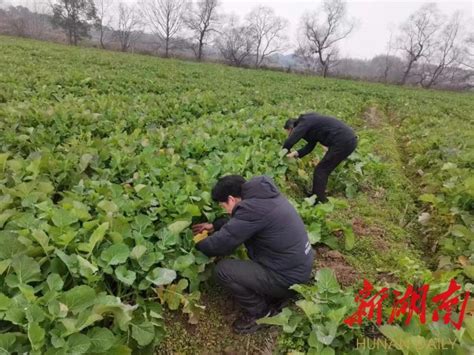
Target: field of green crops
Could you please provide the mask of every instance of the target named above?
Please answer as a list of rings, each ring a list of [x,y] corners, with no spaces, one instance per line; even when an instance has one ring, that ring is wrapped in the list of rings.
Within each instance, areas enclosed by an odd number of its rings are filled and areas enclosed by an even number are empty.
[[[448,93],[236,68],[69,47],[0,36],[0,353],[88,354],[261,352],[265,351],[327,354],[358,353],[355,342],[366,337],[386,337],[391,340],[408,339],[410,355],[425,345],[423,354],[438,354],[437,349],[426,350],[431,339],[453,340],[458,355],[474,350],[474,304],[471,300],[462,327],[458,330],[442,321],[422,324],[415,317],[407,327],[401,317],[392,325],[377,326],[369,320],[351,330],[342,321],[357,309],[353,298],[365,278],[381,286],[405,290],[408,284],[430,283],[430,296],[445,290],[453,277],[465,290],[474,292],[474,94]],[[238,337],[231,335],[227,300],[210,278],[214,261],[194,249],[190,224],[213,219],[223,213],[210,199],[210,190],[217,177],[231,173],[248,176],[268,174],[302,214],[316,252],[314,283],[296,287],[301,299],[268,322],[275,326],[255,336]],[[281,127],[286,119],[307,111],[316,111],[341,118],[355,128],[360,140],[357,151],[332,174],[329,185],[330,203],[315,207],[303,195],[303,189],[310,186],[314,162],[324,154],[320,148],[301,161],[287,161],[280,149],[286,134]],[[239,250],[234,257],[245,257],[245,250]]]

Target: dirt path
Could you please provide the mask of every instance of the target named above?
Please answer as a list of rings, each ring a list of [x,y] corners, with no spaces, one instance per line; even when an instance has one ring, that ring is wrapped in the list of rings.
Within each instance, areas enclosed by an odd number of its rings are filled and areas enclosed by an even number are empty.
[[[262,330],[252,335],[238,335],[232,332],[231,323],[240,314],[237,307],[230,296],[225,294],[221,288],[213,283],[209,283],[203,291],[201,302],[206,308],[205,314],[196,326],[188,324],[185,316],[176,311],[172,312],[167,312],[165,317],[167,333],[165,340],[157,351],[157,354],[224,354],[228,355],[235,354],[272,354],[274,350],[276,339],[278,335],[278,329],[274,327]]]

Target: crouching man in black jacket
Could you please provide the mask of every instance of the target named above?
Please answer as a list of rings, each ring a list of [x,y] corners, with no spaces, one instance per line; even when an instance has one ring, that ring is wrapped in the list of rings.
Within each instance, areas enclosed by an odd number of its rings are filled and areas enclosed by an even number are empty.
[[[214,234],[196,244],[196,248],[208,256],[221,256],[228,255],[243,243],[247,250],[250,260],[225,259],[219,262],[215,269],[215,275],[219,283],[230,291],[244,311],[241,317],[232,324],[236,333],[251,333],[259,329],[256,319],[272,314],[272,305],[292,296],[291,285],[309,281],[314,258],[314,252],[309,242],[303,221],[295,209],[279,191],[272,180],[265,176],[254,177],[247,182],[242,176],[230,175],[219,179],[212,191],[212,198],[222,206],[231,217],[228,221],[212,224],[206,223],[192,226],[195,234],[207,230]]]

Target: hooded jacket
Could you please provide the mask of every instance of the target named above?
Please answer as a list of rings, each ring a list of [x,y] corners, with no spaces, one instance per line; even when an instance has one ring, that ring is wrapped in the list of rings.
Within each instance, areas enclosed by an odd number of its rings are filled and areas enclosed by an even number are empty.
[[[300,139],[304,139],[308,143],[298,151],[298,157],[300,158],[311,152],[315,147],[318,142],[327,147],[336,146],[343,146],[345,145],[356,137],[354,132],[351,128],[341,121],[335,118],[314,113],[308,113],[299,116],[292,132],[283,145],[283,147],[289,151]]]
[[[304,223],[293,206],[289,202],[279,191],[271,179],[265,176],[259,176],[253,178],[242,186],[242,201],[238,203],[232,212],[230,220],[212,235],[196,245],[197,249],[209,256],[221,256],[231,254],[235,248],[244,243],[247,249],[249,258],[276,274],[285,282],[289,284],[306,282],[309,280],[314,258],[314,252],[309,242]]]

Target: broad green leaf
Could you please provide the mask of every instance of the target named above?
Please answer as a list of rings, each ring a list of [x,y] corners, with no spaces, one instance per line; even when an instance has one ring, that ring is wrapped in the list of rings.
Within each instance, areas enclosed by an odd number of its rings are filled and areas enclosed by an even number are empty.
[[[28,328],[28,339],[29,339],[33,349],[38,350],[43,346],[45,338],[45,330],[36,323],[34,321],[33,323],[29,323]]]
[[[474,279],[474,265],[467,265],[463,267],[464,273],[467,276],[471,279]]]
[[[466,227],[460,224],[454,224],[451,229],[451,233],[455,236],[461,238],[466,238],[470,236],[474,236],[474,234]]]
[[[11,264],[11,259],[8,259],[0,261],[0,275],[2,275],[5,271]]]
[[[321,310],[318,304],[317,303],[306,300],[300,300],[296,302],[296,305],[301,308],[309,319],[312,319],[312,316],[321,312]]]
[[[132,323],[131,326],[132,332],[132,336],[137,342],[140,346],[145,346],[149,344],[154,340],[155,334],[154,327],[152,323],[148,321],[144,321],[137,324]]]
[[[283,326],[288,324],[289,320],[292,315],[292,311],[288,308],[284,308],[280,313],[275,316],[271,317],[265,317],[258,320],[257,321],[258,324],[265,324]]]
[[[179,307],[182,301],[189,302],[183,295],[183,291],[188,287],[188,283],[187,279],[180,279],[178,283],[170,285],[165,288],[164,287],[163,296],[160,295],[162,302],[166,302],[170,310],[177,310]]]
[[[11,209],[9,210],[7,210],[1,213],[0,214],[0,228],[2,228],[9,219],[17,214],[17,213],[15,210]]]
[[[84,221],[88,221],[91,219],[91,215],[90,215],[88,206],[78,201],[73,201],[71,210],[72,214],[76,216],[79,220]]]
[[[55,226],[62,228],[68,226],[77,222],[78,220],[79,219],[68,211],[63,209],[55,209],[53,212],[52,216],[52,220]]]
[[[279,152],[279,157],[282,158],[286,156],[288,152],[288,149],[284,148],[285,149],[281,149]]]
[[[201,214],[201,212],[198,206],[189,204],[187,204],[184,210],[188,213],[193,217],[199,217]]]
[[[30,304],[27,308],[26,306],[25,313],[26,317],[29,322],[35,322],[39,324],[43,322],[45,320],[46,316],[45,311],[44,313],[43,308],[36,304]]]
[[[355,244],[355,236],[353,231],[351,227],[346,227],[342,230],[344,231],[345,241],[345,249],[349,251],[350,250],[352,250]]]
[[[313,328],[313,331],[312,329],[308,338],[308,345],[318,351],[321,351],[322,347],[323,349],[323,344],[318,340],[316,334],[316,332]]]
[[[143,245],[136,245],[132,250],[130,254],[130,257],[133,259],[137,260],[141,258],[145,253],[147,250],[147,248]]]
[[[119,280],[127,285],[132,285],[134,282],[136,278],[136,273],[127,269],[126,266],[122,265],[115,269],[115,274],[116,276]]]
[[[146,279],[151,282],[155,285],[158,286],[165,285],[169,284],[175,280],[177,275],[176,274],[175,270],[158,267],[154,269],[147,275]]]
[[[117,345],[100,355],[131,355],[132,353],[132,349],[125,345]]]
[[[324,268],[317,271],[316,278],[319,291],[322,293],[328,292],[329,293],[335,293],[339,292],[340,288],[340,285],[339,285],[332,269]]]
[[[27,166],[25,170],[32,173],[33,177],[33,179],[36,179],[40,172],[40,167],[41,159],[39,158],[40,159],[35,159],[31,160],[29,165]]]
[[[79,271],[80,274],[88,279],[89,279],[98,271],[98,267],[93,264],[86,259],[79,255],[75,255],[78,263]]]
[[[36,242],[42,247],[45,252],[46,254],[48,249],[49,238],[46,233],[42,230],[38,229],[34,229],[32,232],[32,235]]]
[[[320,353],[320,355],[335,355],[336,353],[334,349],[329,347],[325,347]]]
[[[311,244],[315,244],[321,241],[321,224],[319,223],[313,223],[308,229],[308,237]]]
[[[102,315],[88,311],[87,312],[83,312],[79,314],[77,318],[65,318],[59,320],[64,327],[66,331],[62,332],[62,335],[66,337],[72,334],[77,333],[99,321],[103,319]]]
[[[67,316],[68,312],[68,307],[64,304],[54,299],[48,303],[48,312],[52,315],[57,318],[64,318]]]
[[[41,281],[41,272],[39,264],[32,258],[25,255],[13,258],[12,263],[12,267],[14,270],[20,284],[27,284],[34,281]]]
[[[94,290],[90,286],[84,285],[80,285],[82,286],[77,286],[61,295],[59,299],[61,303],[64,303],[73,314],[77,314],[84,311],[95,303],[96,294]]]
[[[327,316],[333,323],[337,324],[341,324],[343,319],[347,312],[347,307],[345,306],[342,307],[337,309],[331,309],[328,313],[327,311]]]
[[[117,265],[125,262],[128,258],[130,254],[130,250],[129,250],[128,246],[122,243],[112,245],[106,249],[101,253],[101,259],[105,261],[109,265]]]
[[[151,226],[153,222],[149,215],[142,214],[138,214],[134,219],[133,228],[139,230],[143,230],[147,229],[147,227]]]
[[[4,333],[0,335],[0,354],[4,354],[1,352],[3,348],[4,352],[5,350],[5,354],[10,354],[11,352],[9,351],[14,344],[16,340],[16,335],[13,333]]]
[[[67,338],[67,354],[74,355],[87,354],[89,349],[91,346],[91,341],[86,335],[78,333],[79,334],[73,334]]]
[[[6,165],[8,158],[10,155],[10,153],[6,152],[8,153],[0,153],[0,171],[3,172],[5,171]]]
[[[18,237],[11,235],[0,236],[0,260],[10,259],[17,255],[25,252],[25,245],[19,242]]]
[[[64,283],[60,276],[58,274],[54,273],[53,273],[48,276],[47,281],[48,286],[50,289],[51,290],[58,291],[62,290]]]
[[[93,159],[93,155],[86,153],[81,156],[79,164],[79,172],[81,173],[85,171]]]
[[[449,162],[446,163],[445,162],[441,168],[441,170],[449,170],[457,168],[457,165],[453,163]]]
[[[117,297],[109,296],[104,296],[97,299],[96,304],[93,309],[93,313],[100,315],[105,314],[113,314],[114,321],[122,331],[127,331],[129,324],[132,319],[133,311],[138,308],[138,305],[131,306],[131,305],[121,303]]]
[[[428,349],[428,341],[421,336],[414,336],[406,332],[398,326],[390,325],[383,325],[379,327],[379,328],[383,335],[390,339],[392,342],[394,347],[407,353],[418,353],[420,349]]]
[[[436,205],[439,201],[439,200],[435,195],[431,194],[421,194],[423,195],[419,196],[419,200],[423,202],[432,203],[430,204]]]
[[[327,322],[329,323],[321,324],[316,324],[314,325],[316,332],[317,339],[322,343],[326,345],[331,345],[334,340],[336,336],[338,325],[338,323],[332,322]]]
[[[173,265],[173,269],[177,271],[183,271],[193,264],[195,262],[195,258],[193,254],[187,254],[181,256],[177,258],[176,259]]]
[[[13,203],[13,199],[10,194],[5,194],[1,196],[0,197],[0,211],[3,211],[9,206]],[[10,210],[13,211],[14,213],[14,210]]]
[[[162,253],[156,252],[152,252],[154,253],[148,253],[144,255],[139,258],[138,262],[140,266],[144,271],[148,271],[153,265],[160,261],[164,259],[164,255]]]
[[[110,330],[106,328],[94,327],[87,333],[87,335],[91,342],[91,350],[96,353],[104,352],[110,349],[114,345],[117,340],[114,335]]]
[[[71,272],[72,273],[74,273],[78,271],[78,266],[77,257],[74,255],[69,255],[65,254],[62,250],[56,249],[55,248],[55,253],[59,258],[67,267]]]
[[[185,229],[190,226],[191,222],[192,221],[176,221],[168,226],[168,230],[174,234],[178,234],[182,232]]]
[[[24,306],[22,306],[12,302],[11,306],[10,307],[5,313],[4,319],[13,323],[14,324],[24,326],[25,320],[25,311]]]
[[[474,316],[472,315],[468,315],[470,316],[466,316],[464,320],[463,325],[465,329],[465,333],[463,336],[464,338],[468,338],[472,343],[474,340]]]
[[[11,299],[7,297],[7,296],[2,293],[0,293],[0,311],[4,311],[9,309],[10,308],[12,303]]]
[[[96,245],[102,241],[105,235],[105,234],[109,228],[109,223],[105,222],[95,229],[90,238],[89,241],[81,250],[90,253],[92,253]]]
[[[104,201],[100,201],[97,206],[101,209],[108,213],[114,213],[118,211],[118,207],[115,203],[111,201],[103,200]]]

